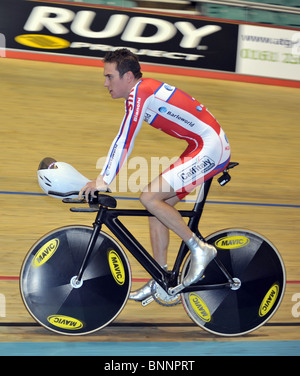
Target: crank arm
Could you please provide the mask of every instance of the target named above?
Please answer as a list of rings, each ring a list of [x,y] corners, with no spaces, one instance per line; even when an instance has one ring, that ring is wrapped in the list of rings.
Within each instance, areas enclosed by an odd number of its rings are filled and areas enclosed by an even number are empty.
[[[174,287],[170,287],[168,290],[168,294],[172,296],[174,296],[180,292],[186,287],[182,285],[184,284],[180,284]]]
[[[150,296],[149,297],[145,299],[141,302],[142,306],[146,306],[152,302],[154,301],[154,299],[152,295]]]

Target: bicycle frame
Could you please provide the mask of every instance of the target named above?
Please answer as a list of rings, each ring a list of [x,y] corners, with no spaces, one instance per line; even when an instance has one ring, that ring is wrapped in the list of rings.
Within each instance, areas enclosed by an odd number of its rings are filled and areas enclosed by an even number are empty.
[[[164,270],[141,244],[137,240],[121,221],[120,221],[118,217],[123,216],[151,216],[153,215],[146,210],[138,209],[102,209],[102,213],[100,223],[103,223],[118,239],[130,252],[151,276],[167,291],[169,287],[172,287],[176,285],[180,267],[188,251],[188,247],[182,241],[171,273]],[[198,226],[203,210],[206,198],[212,181],[210,180],[203,184],[197,198],[194,206],[192,210],[183,210],[179,211],[182,216],[189,218],[188,225],[194,233],[195,232],[203,239],[198,230]]]
[[[139,217],[143,216],[149,217],[153,215],[146,210],[140,209],[113,209],[101,204],[100,208],[95,209],[91,208],[83,209],[71,208],[71,211],[98,211],[93,227],[93,232],[83,261],[77,276],[78,283],[80,283],[84,270],[97,238],[104,224],[128,250],[152,277],[165,291],[169,292],[172,287],[174,291],[178,285],[178,277],[182,263],[189,250],[185,243],[182,241],[171,272],[163,269],[119,219],[120,216],[135,216]],[[203,183],[197,197],[196,201],[192,210],[179,210],[182,217],[189,217],[188,226],[199,238],[204,239],[198,229],[198,225],[201,218],[206,200],[213,178],[211,178]],[[234,281],[220,261],[215,258],[215,261],[224,274],[228,281],[223,284],[205,285],[201,285],[201,289],[223,288],[232,286]],[[199,285],[190,286],[185,288],[181,285],[180,291],[186,292],[199,290]],[[77,201],[71,200],[62,200],[65,202],[71,203]]]

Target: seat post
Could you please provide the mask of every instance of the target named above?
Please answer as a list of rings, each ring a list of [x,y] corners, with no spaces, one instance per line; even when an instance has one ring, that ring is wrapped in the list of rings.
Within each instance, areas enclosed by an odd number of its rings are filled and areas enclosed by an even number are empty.
[[[210,178],[202,184],[202,185],[197,196],[193,210],[197,212],[198,212],[201,210],[203,210],[204,205],[206,201],[207,196],[210,189],[213,178]]]

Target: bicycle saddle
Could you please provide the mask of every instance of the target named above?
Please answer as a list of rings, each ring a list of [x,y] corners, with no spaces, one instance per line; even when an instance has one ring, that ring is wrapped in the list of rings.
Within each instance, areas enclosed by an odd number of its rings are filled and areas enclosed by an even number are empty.
[[[223,186],[225,185],[231,180],[231,176],[229,175],[228,170],[233,168],[239,165],[239,163],[237,162],[229,162],[228,166],[226,167],[221,176],[217,179],[220,185]]]

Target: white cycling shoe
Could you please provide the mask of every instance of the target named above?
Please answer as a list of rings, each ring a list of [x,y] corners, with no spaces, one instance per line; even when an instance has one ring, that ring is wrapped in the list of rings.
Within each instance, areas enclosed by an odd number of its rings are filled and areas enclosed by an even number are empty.
[[[157,291],[158,284],[153,280],[155,279],[150,279],[152,280],[149,280],[147,284],[146,284],[142,287],[141,288],[130,293],[129,298],[129,299],[134,300],[138,302],[143,302],[151,296]],[[166,264],[163,268],[166,272],[167,270],[167,265]]]
[[[193,233],[193,237],[186,243],[189,248],[191,252],[191,256],[190,257],[191,261],[187,276],[184,278],[182,283],[184,287],[190,286],[190,285],[199,281],[203,277],[205,269],[208,265],[217,255],[217,251],[214,246],[206,243],[201,240]]]
[[[214,246],[204,242],[198,238],[194,233],[193,237],[186,243],[189,248],[191,252],[191,257],[190,265],[187,276],[183,280],[182,285],[185,287],[189,286],[194,283],[198,282],[203,276],[205,270],[208,265],[217,255],[217,251]],[[130,293],[129,299],[134,300],[138,302],[143,302],[152,295],[153,289],[152,284],[156,283],[152,278],[148,283],[139,289]]]
[[[130,293],[129,298],[129,299],[137,301],[137,302],[141,302],[148,298],[152,295],[152,284],[155,283],[153,279],[151,279],[148,283],[139,289]]]

